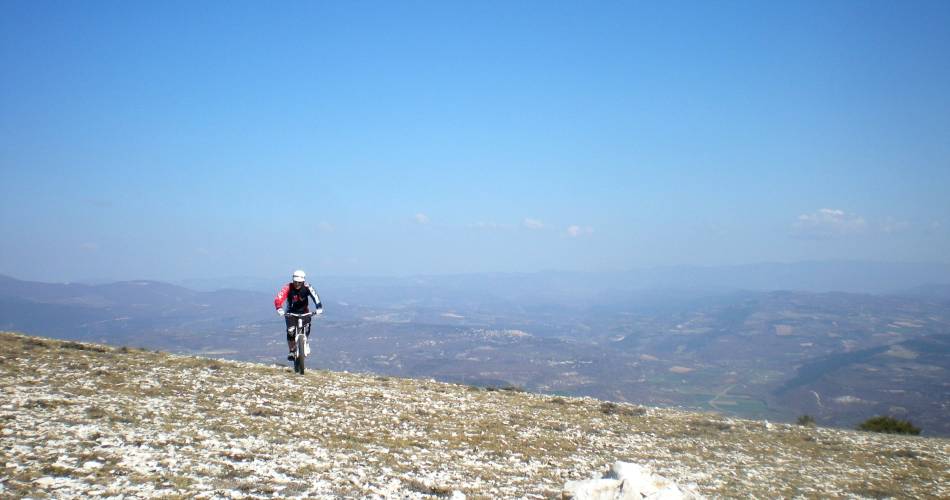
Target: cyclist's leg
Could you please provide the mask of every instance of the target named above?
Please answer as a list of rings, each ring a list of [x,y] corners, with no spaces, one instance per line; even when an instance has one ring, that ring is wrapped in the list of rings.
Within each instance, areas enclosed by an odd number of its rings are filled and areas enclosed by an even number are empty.
[[[305,317],[304,320],[305,334],[308,339],[309,339],[310,332],[311,328],[311,317]]]
[[[295,334],[296,320],[292,318],[285,318],[286,328],[287,326],[286,336],[289,350],[290,354],[295,352]]]

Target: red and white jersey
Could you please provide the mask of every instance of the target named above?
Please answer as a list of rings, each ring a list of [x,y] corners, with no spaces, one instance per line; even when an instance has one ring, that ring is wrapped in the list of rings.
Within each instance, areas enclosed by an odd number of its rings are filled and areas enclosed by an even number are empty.
[[[275,298],[274,303],[275,309],[282,308],[285,302],[288,303],[287,312],[298,314],[309,312],[309,298],[312,297],[317,311],[322,310],[322,304],[318,295],[310,283],[306,283],[298,289],[289,283],[282,287]]]

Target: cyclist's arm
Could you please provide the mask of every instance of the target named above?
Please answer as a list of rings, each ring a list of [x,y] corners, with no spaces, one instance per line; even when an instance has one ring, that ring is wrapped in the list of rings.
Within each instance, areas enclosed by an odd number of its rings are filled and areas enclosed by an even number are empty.
[[[275,309],[281,309],[283,305],[287,298],[290,288],[290,284],[285,284],[279,291],[275,298],[274,303]]]
[[[323,307],[320,299],[314,288],[308,282],[307,287],[309,292],[314,301],[315,305],[315,314],[322,314]]]

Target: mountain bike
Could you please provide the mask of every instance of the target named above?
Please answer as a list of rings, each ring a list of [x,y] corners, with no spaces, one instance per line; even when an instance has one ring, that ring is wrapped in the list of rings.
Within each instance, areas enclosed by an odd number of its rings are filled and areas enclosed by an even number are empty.
[[[284,313],[285,317],[297,318],[297,322],[294,333],[295,339],[294,366],[295,372],[303,375],[305,371],[305,358],[310,354],[310,350],[308,338],[306,334],[307,329],[304,323],[304,318],[316,316],[316,312],[308,312],[306,313]]]

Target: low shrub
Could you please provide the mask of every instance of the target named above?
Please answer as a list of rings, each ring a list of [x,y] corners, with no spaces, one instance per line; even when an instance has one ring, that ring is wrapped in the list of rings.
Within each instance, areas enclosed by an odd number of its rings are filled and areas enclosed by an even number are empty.
[[[796,423],[801,426],[810,427],[814,427],[816,424],[816,420],[811,416],[806,414],[798,417]]]
[[[621,405],[611,402],[603,402],[600,406],[600,410],[603,414],[608,415],[636,416],[640,416],[646,413],[645,408],[635,407],[630,407],[626,405]]]
[[[104,353],[109,351],[109,349],[97,345],[87,344],[71,341],[67,341],[60,344],[60,348],[65,349],[71,349]]]
[[[522,388],[512,384],[508,384],[504,386],[486,386],[484,390],[491,392],[501,391],[514,392],[527,392]]]
[[[921,429],[914,426],[910,421],[902,420],[887,416],[877,416],[868,419],[858,426],[858,430],[883,433],[897,434],[920,435]]]

